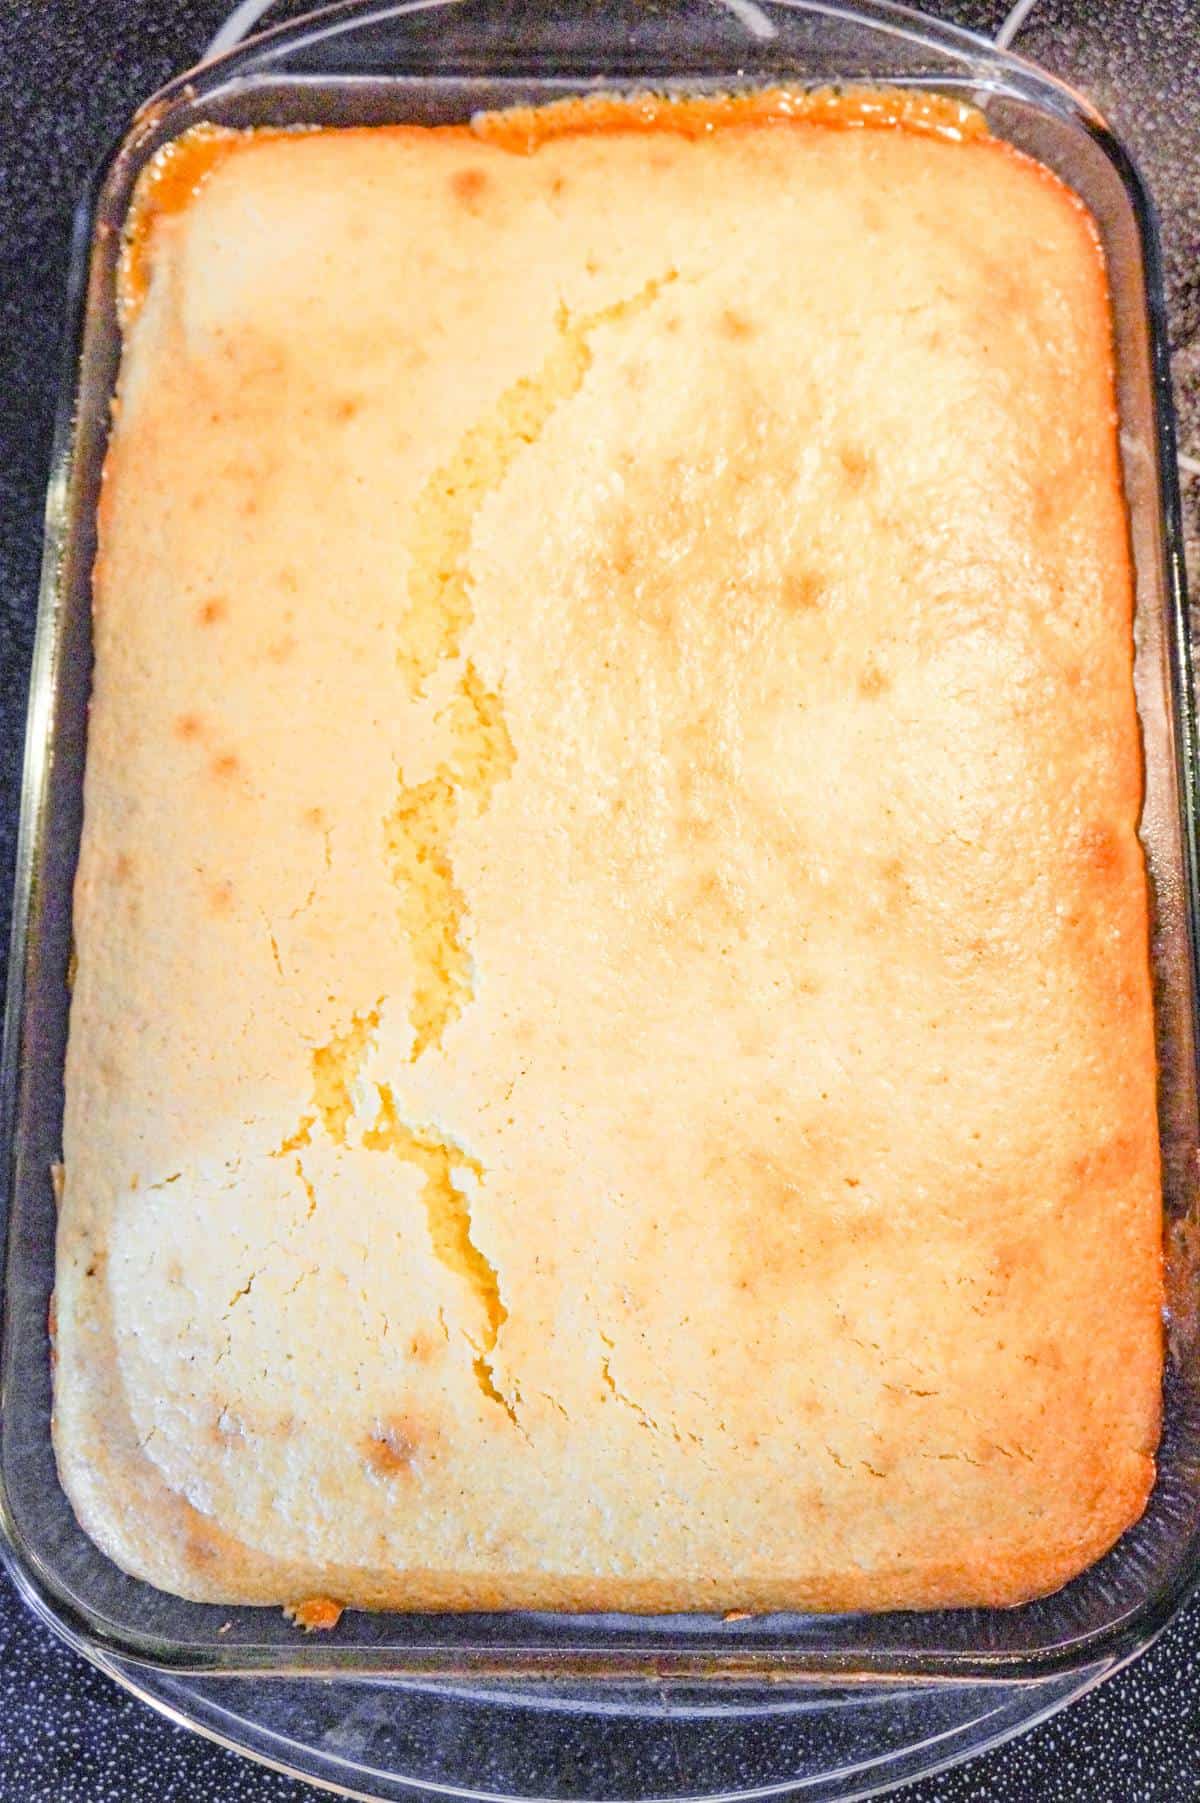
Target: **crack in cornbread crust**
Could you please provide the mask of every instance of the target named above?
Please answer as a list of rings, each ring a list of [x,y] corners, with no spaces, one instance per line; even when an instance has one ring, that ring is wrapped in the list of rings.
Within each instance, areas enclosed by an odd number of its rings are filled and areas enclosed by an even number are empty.
[[[1104,280],[1088,220],[1049,176],[994,145],[782,127],[555,141],[522,158],[460,133],[353,133],[239,142],[147,243],[149,287],[130,330],[100,516],[95,685],[79,878],[57,1306],[56,1447],[83,1524],[124,1568],[192,1597],[413,1607],[872,1607],[1012,1601],[1055,1587],[1105,1549],[1144,1505],[1158,1425],[1159,1193],[1128,558],[1119,496]],[[678,279],[588,331],[589,359],[442,548],[467,599],[412,679],[397,658],[412,623],[419,497],[511,395],[558,365],[567,326],[622,308],[671,271]],[[417,1001],[452,909],[465,975],[451,1008]]]
[[[554,340],[537,374],[521,377],[503,392],[491,415],[473,424],[446,465],[436,470],[416,498],[410,539],[411,563],[408,585],[410,609],[402,624],[398,662],[417,693],[439,663],[456,655],[472,615],[466,560],[471,548],[476,516],[487,495],[500,486],[516,458],[536,443],[556,409],[577,394],[594,360],[589,338],[598,328],[633,318],[653,302],[675,275],[672,271],[662,278],[650,278],[635,294],[574,321],[560,304]]]
[[[472,425],[447,463],[432,474],[415,500],[410,538],[409,605],[401,630],[397,662],[417,696],[437,667],[456,656],[472,616],[468,559],[477,515],[488,494],[500,486],[517,456],[535,444],[555,410],[578,392],[593,360],[589,337],[598,328],[638,315],[674,276],[649,280],[638,293],[574,322],[560,305],[553,344],[536,375],[521,377],[504,391],[490,416]],[[424,783],[404,787],[385,825],[388,859],[397,884],[418,896],[427,921],[422,930],[424,973],[413,997],[414,1060],[441,1038],[473,993],[465,938],[465,901],[456,885],[447,849],[463,795],[485,809],[494,784],[509,776],[515,756],[499,697],[484,690],[469,661],[448,711],[457,746],[449,764]]]

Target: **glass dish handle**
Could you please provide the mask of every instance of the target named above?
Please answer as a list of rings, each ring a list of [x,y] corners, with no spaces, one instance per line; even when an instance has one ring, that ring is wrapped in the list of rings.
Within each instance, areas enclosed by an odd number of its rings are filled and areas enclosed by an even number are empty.
[[[253,33],[266,13],[276,4],[276,0],[241,0],[228,15],[205,49],[200,60],[201,65],[214,60],[232,50]]]

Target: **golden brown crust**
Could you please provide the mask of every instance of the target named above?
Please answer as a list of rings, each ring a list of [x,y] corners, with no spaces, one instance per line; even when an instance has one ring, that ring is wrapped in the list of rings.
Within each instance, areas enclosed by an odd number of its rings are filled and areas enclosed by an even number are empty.
[[[988,138],[985,116],[971,104],[922,90],[852,86],[844,88],[770,88],[692,96],[648,92],[637,95],[592,94],[529,107],[513,107],[477,114],[470,123],[473,134],[490,144],[517,154],[533,154],[557,138],[634,132],[660,135],[666,131],[695,141],[719,130],[801,126],[837,130],[902,130],[957,143]]]
[[[321,1632],[333,1630],[339,1621],[343,1612],[342,1605],[329,1597],[320,1596],[308,1598],[285,1607],[284,1614],[306,1632]]]
[[[1139,747],[1131,684],[1131,581],[1120,494],[1104,274],[1088,216],[1045,171],[986,142],[812,126],[551,137],[526,157],[462,131],[239,137],[145,238],[146,296],[131,322],[100,512],[95,683],[79,872],[57,1303],[56,1450],[82,1523],[125,1569],[199,1599],[385,1607],[870,1608],[1013,1602],[1055,1588],[1102,1553],[1141,1511],[1152,1482],[1159,1407],[1160,1214]]]

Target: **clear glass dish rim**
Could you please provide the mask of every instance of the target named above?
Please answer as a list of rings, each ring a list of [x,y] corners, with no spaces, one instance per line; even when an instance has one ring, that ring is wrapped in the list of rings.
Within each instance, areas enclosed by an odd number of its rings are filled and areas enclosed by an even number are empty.
[[[171,1674],[314,1676],[547,1675],[562,1677],[750,1678],[769,1674],[795,1681],[1035,1682],[1135,1655],[1162,1630],[1200,1575],[1200,1534],[1169,1587],[1068,1647],[1038,1654],[973,1651],[929,1655],[891,1650],[878,1665],[857,1649],[801,1647],[793,1658],[768,1649],[697,1653],[676,1667],[662,1651],[492,1646],[481,1641],[427,1651],[387,1650],[297,1642],[293,1648],[206,1645],[202,1654],[171,1641],[115,1633],[78,1604],[27,1551],[14,1518],[0,1461],[0,1557],[27,1604],[61,1637],[87,1656]],[[174,77],[139,107],[86,186],[74,219],[59,393],[50,460],[37,623],[29,693],[0,1085],[6,1171],[2,1208],[6,1253],[1,1306],[0,1415],[4,1409],[11,1369],[8,1288],[14,1257],[8,1216],[17,1156],[15,1132],[21,1076],[21,1037],[30,953],[30,910],[53,740],[63,555],[76,524],[70,504],[96,227],[102,198],[124,160],[138,157],[149,136],[171,137],[163,128],[178,107],[267,81],[301,84],[303,71],[272,69],[273,60],[389,20],[430,12],[471,13],[476,0],[342,0],[260,32],[221,56]],[[1011,50],[998,50],[987,38],[887,0],[763,0],[763,8],[870,26],[882,36],[959,57],[962,66],[953,83],[981,92],[1042,105],[1087,133],[1101,148],[1125,189],[1138,231],[1145,278],[1145,310],[1160,491],[1164,605],[1174,701],[1176,766],[1184,806],[1183,843],[1194,995],[1200,995],[1200,881],[1197,851],[1198,768],[1162,267],[1152,206],[1136,166],[1116,134],[1088,99]],[[501,80],[534,74],[544,84],[578,92],[587,78],[531,72],[529,48],[518,42],[486,71]],[[608,87],[652,84],[650,74],[617,82],[598,77]],[[395,78],[429,79],[431,70],[396,68]],[[678,85],[690,71],[663,66],[663,77]],[[912,85],[910,77],[877,77],[885,85]],[[746,83],[743,71],[730,65],[727,81]],[[729,0],[708,0],[716,12]]]

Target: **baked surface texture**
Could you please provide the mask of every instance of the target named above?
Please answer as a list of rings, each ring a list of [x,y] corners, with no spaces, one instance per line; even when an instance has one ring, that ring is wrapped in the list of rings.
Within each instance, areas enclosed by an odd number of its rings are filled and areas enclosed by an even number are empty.
[[[1046,172],[994,143],[799,124],[556,136],[526,156],[458,130],[381,129],[234,140],[188,200],[149,220],[144,300],[131,310],[103,494],[59,1240],[55,1437],[62,1477],[83,1525],[123,1568],[188,1598],[417,1608],[844,1609],[1015,1602],[1055,1588],[1099,1556],[1141,1512],[1153,1478],[1160,1386],[1160,1187],[1130,593],[1103,268],[1088,216]]]

